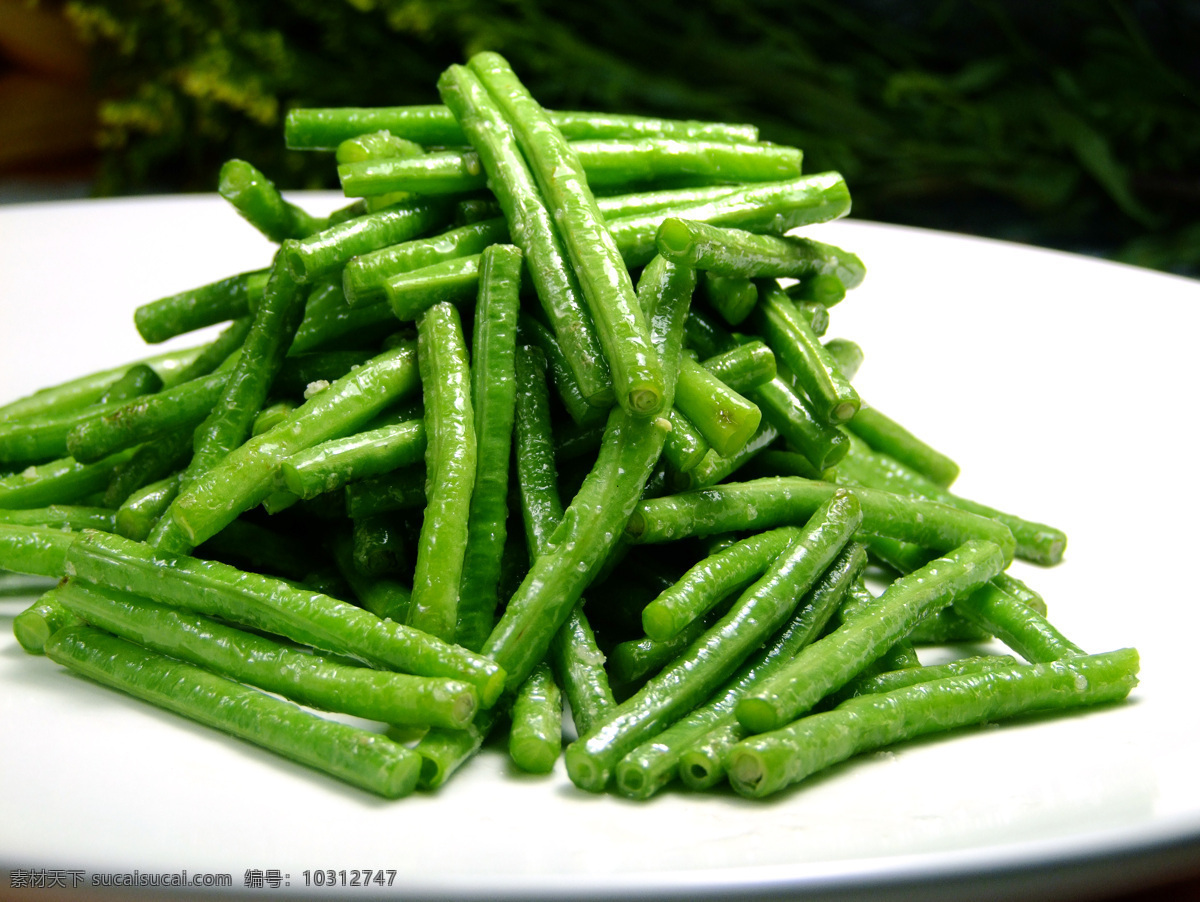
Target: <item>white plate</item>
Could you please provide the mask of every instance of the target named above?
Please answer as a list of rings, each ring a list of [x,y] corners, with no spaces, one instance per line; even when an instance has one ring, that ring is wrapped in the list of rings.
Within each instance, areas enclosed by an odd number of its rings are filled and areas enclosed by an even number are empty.
[[[577,792],[559,768],[545,779],[513,774],[498,752],[486,751],[440,792],[389,803],[70,675],[19,650],[8,626],[24,602],[0,600],[0,869],[70,868],[99,873],[226,872],[240,891],[248,869],[277,870],[287,886],[260,892],[274,899],[305,891],[305,872],[333,870],[336,885],[364,869],[396,871],[390,893],[412,898],[832,897],[870,887],[881,898],[952,896],[968,882],[976,896],[1052,895],[1098,887],[1112,891],[1179,870],[1200,850],[1194,650],[1200,622],[1189,566],[1200,507],[1192,459],[1200,283],[1078,257],[927,231],[841,221],[811,233],[859,253],[870,267],[867,281],[833,312],[831,335],[851,336],[867,351],[858,384],[864,396],[962,463],[961,493],[1064,528],[1071,538],[1066,561],[1054,570],[1019,569],[1047,598],[1054,623],[1084,647],[1098,651],[1135,644],[1143,656],[1142,682],[1128,704],[1070,717],[979,730],[859,759],[766,803],[669,791],[644,804]],[[149,299],[269,262],[270,247],[214,197],[190,197],[16,206],[0,210],[0,402],[58,380],[146,355],[130,321],[133,308]],[[313,894],[365,898],[378,889],[322,886]]]

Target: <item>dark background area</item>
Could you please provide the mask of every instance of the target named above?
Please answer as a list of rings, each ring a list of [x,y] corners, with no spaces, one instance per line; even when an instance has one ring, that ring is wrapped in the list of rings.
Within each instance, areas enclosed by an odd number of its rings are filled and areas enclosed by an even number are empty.
[[[765,138],[803,147],[808,171],[839,169],[852,187],[858,217],[960,231],[1091,253],[1186,274],[1200,274],[1200,2],[1064,0],[1057,2],[966,0],[725,0],[565,3],[529,0],[87,0],[59,5],[0,0],[0,148],[2,176],[36,198],[57,178],[76,191],[102,195],[214,190],[219,165],[233,155],[247,159],[288,188],[336,187],[328,159],[284,150],[281,118],[295,106],[437,103],[434,82],[443,67],[485,47],[504,53],[546,106],[757,122]]]

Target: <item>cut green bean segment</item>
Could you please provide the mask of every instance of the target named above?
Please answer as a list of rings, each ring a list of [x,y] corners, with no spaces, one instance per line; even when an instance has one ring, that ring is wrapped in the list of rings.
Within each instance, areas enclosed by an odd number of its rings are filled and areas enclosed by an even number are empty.
[[[268,277],[268,271],[264,269],[243,273],[151,302],[136,309],[134,313],[135,326],[144,340],[151,343],[159,343],[176,336],[222,322],[247,316],[262,297]]]
[[[145,541],[153,528],[178,493],[180,481],[179,473],[148,484],[128,496],[117,509],[115,520],[115,531],[121,536],[138,541]]]
[[[498,605],[502,558],[507,537],[508,489],[515,408],[515,358],[520,285],[523,266],[521,250],[511,245],[496,245],[484,252],[474,327],[470,377],[476,448],[474,486],[471,496],[457,614],[456,641],[468,648],[479,649],[494,625]]]
[[[844,458],[849,449],[849,443],[842,431],[817,415],[811,403],[794,389],[777,362],[777,376],[772,379],[746,391],[746,397],[759,407],[764,420],[770,423],[788,443],[806,458],[818,473],[834,466]]]
[[[386,512],[421,509],[426,504],[426,476],[424,466],[413,466],[405,467],[383,476],[366,479],[345,486],[345,508],[347,516],[354,520]]]
[[[590,189],[579,158],[502,57],[488,51],[472,56],[469,65],[501,108],[515,135],[548,206],[554,210],[555,220],[612,373],[613,386],[619,405],[635,416],[651,417],[663,408],[664,373],[629,274]]]
[[[511,724],[508,745],[509,755],[515,765],[523,771],[536,774],[545,774],[551,772],[562,748],[562,699],[561,692],[548,665],[542,664],[536,667],[517,692],[510,713]]]
[[[229,372],[217,372],[176,386],[168,390],[117,404],[107,410],[96,410],[76,419],[64,436],[64,450],[83,462],[94,461],[120,450],[147,442],[156,442],[181,431],[189,435],[219,401],[229,378]]]
[[[101,406],[113,402],[118,402],[159,391],[163,386],[162,380],[152,368],[144,364],[134,364],[116,382],[111,385],[97,401],[97,405]]]
[[[757,305],[759,292],[755,283],[748,277],[730,276],[706,270],[701,277],[699,282],[704,300],[730,325],[737,326],[747,318]]]
[[[796,302],[813,302],[827,308],[834,306],[844,299],[847,287],[836,273],[819,273],[802,278],[788,288],[788,295]]]
[[[74,627],[59,631],[46,642],[45,652],[52,660],[98,682],[253,743],[366,790],[392,799],[408,795],[416,786],[421,760],[411,750],[369,731],[321,718],[297,707],[189,664],[180,662],[88,627]]]
[[[55,587],[46,592],[29,607],[14,617],[12,626],[14,637],[26,653],[40,655],[44,653],[44,646],[53,634],[68,627],[83,625],[83,620],[59,604],[60,587]]]
[[[750,529],[762,529],[804,521],[838,488],[830,483],[794,477],[766,477],[739,483],[726,483],[699,490],[642,501],[630,517],[625,531],[638,543],[652,543]],[[1011,562],[1014,543],[1010,531],[1003,524],[933,502],[911,499],[872,489],[853,486],[851,490],[863,504],[863,533],[899,539],[941,552],[953,550],[972,538],[993,542],[1001,549],[1006,565]]]
[[[274,474],[283,459],[329,439],[352,433],[389,405],[411,394],[417,389],[418,377],[415,347],[410,342],[384,352],[315,395],[274,428],[241,444],[225,459],[188,485],[171,505],[169,515],[193,547],[213,535],[241,513],[262,501],[274,489]]]
[[[566,757],[568,775],[582,789],[597,792],[605,789],[618,762],[630,751],[705,700],[791,615],[799,600],[844,547],[861,519],[860,503],[846,491],[833,495],[760,579],[741,596],[730,611],[671,664],[615,709],[607,720],[568,747]]]
[[[667,217],[658,228],[655,240],[658,252],[671,259],[723,276],[737,278],[804,278],[819,275],[835,275],[846,289],[856,287],[865,276],[865,267],[857,256],[841,249],[809,239],[758,234],[744,230],[681,218]]]
[[[702,635],[707,627],[711,625],[703,620],[695,620],[685,625],[680,631],[669,637],[661,640],[645,637],[626,640],[614,646],[607,657],[609,670],[613,682],[623,694],[627,695],[670,662]]]
[[[1007,566],[1000,547],[991,542],[971,541],[890,585],[866,611],[803,650],[789,664],[738,702],[735,715],[742,726],[755,733],[779,729],[847,682],[909,632],[924,615],[948,605],[958,596],[972,592]]]
[[[751,340],[737,346],[723,353],[710,356],[700,361],[700,365],[735,391],[742,392],[756,388],[771,381],[777,374],[775,354],[763,342]]]
[[[450,728],[465,728],[479,708],[476,687],[458,680],[422,677],[347,665],[205,617],[152,602],[134,595],[70,580],[55,593],[58,603],[89,624],[157,652],[202,667],[227,678],[272,692],[307,706],[393,724],[435,725]]]
[[[374,108],[302,108],[289,111],[285,121],[285,140],[289,148],[300,150],[335,150],[342,142],[370,132],[386,131],[398,137],[428,146],[451,146],[464,144],[468,137],[453,110],[442,105]],[[619,114],[567,111],[549,111],[550,118],[569,139],[627,139],[655,136],[665,136],[679,138],[752,142],[758,140],[758,131],[754,125],[667,119]]]
[[[509,227],[503,216],[478,221],[446,231],[438,235],[401,242],[355,257],[346,264],[342,279],[345,302],[355,307],[387,301],[386,284],[390,279],[400,279],[406,274],[449,261],[470,257],[481,253],[487,246],[509,241]]]
[[[474,300],[479,290],[481,261],[481,254],[447,260],[409,272],[399,273],[388,278],[384,283],[384,290],[387,301],[396,317],[402,321],[414,321],[426,310],[435,304],[443,301],[458,305]]]
[[[620,539],[622,530],[658,460],[665,437],[665,420],[634,417],[618,407],[610,414],[598,458],[551,537],[546,552],[537,557],[482,649],[509,673],[510,688],[515,688],[543,658],[550,642]],[[638,287],[658,300],[645,306],[654,308],[651,331],[669,373],[673,373],[682,343],[683,325],[695,284],[694,271],[662,261],[642,276]],[[673,401],[674,378],[668,380],[664,403]]]
[[[570,150],[576,156],[590,186],[610,190],[669,183],[701,184],[707,182],[772,182],[797,177],[801,172],[802,152],[792,147],[761,143],[751,144],[663,138],[646,138],[634,140],[611,139],[569,142]],[[423,195],[460,195],[487,188],[487,180],[479,155],[471,150],[448,150],[401,158],[371,159],[339,165],[337,171],[343,192],[349,197],[371,197],[393,192],[410,192]]]
[[[111,455],[93,463],[81,463],[69,457],[58,459],[45,464],[35,465],[0,479],[0,509],[38,508],[56,504],[77,504],[104,490],[117,470],[135,453],[131,449]]]
[[[362,134],[340,141],[336,149],[336,159],[339,164],[351,163],[374,159],[402,158],[419,154],[425,152],[420,144],[392,134],[385,129]]]
[[[322,493],[336,490],[352,482],[385,474],[423,461],[426,445],[426,430],[423,420],[410,420],[333,439],[310,447],[280,461],[275,482],[276,486],[304,499],[311,499]]]
[[[834,338],[825,342],[824,347],[831,356],[844,376],[852,381],[864,361],[864,353],[861,347],[854,342],[846,339]]]
[[[94,403],[103,393],[133,365],[143,363],[153,368],[167,387],[182,381],[180,373],[184,372],[203,351],[202,346],[168,352],[118,367],[88,374],[32,393],[0,407],[0,423],[31,417],[55,415],[82,408]]]
[[[557,394],[568,414],[575,423],[581,425],[602,425],[606,416],[606,409],[591,404],[577,381],[563,348],[550,329],[528,313],[521,313],[519,317],[519,341],[537,346],[542,352]]]
[[[686,356],[681,359],[675,398],[676,406],[699,430],[710,447],[719,455],[729,457],[737,453],[756,431],[762,418],[759,408],[722,381],[709,369]]]
[[[282,259],[290,276],[299,284],[308,283],[334,273],[356,256],[413,239],[446,222],[449,215],[448,208],[443,204],[415,198],[378,212],[364,215],[330,227],[305,239],[285,242],[281,247]]]
[[[850,209],[850,195],[842,176],[835,172],[826,172],[784,181],[744,187],[726,196],[665,212],[661,210],[612,220],[607,224],[628,266],[645,265],[657,252],[655,240],[660,225],[666,218],[677,218],[775,235],[781,235],[801,226],[830,221],[846,215]]]
[[[67,550],[78,534],[58,527],[0,522],[0,570],[30,575],[58,578],[64,576]]]
[[[1047,664],[1014,665],[1009,668],[949,678],[877,695],[869,695],[847,701],[832,711],[800,719],[784,729],[744,740],[730,754],[730,780],[735,790],[750,797],[764,797],[851,756],[926,734],[1006,719],[1037,711],[1072,708],[1123,700],[1137,683],[1138,655],[1132,648],[1108,653]]]
[[[744,693],[767,678],[819,634],[866,564],[866,555],[861,545],[850,543],[801,600],[792,619],[780,629],[733,674],[709,700],[627,754],[618,764],[615,774],[616,789],[624,796],[641,799],[648,798],[678,775],[692,788],[714,786],[724,775],[723,756],[716,754],[706,765],[702,784],[695,754],[701,747],[712,750],[714,743],[730,744],[737,739],[717,739],[729,733],[739,739],[743,734],[736,724],[733,713],[735,703]]]
[[[723,598],[740,591],[760,577],[767,569],[799,536],[799,527],[781,527],[748,537],[718,551],[694,565],[678,581],[648,604],[642,612],[642,625],[647,635],[660,641],[668,639],[715,607]]]
[[[702,462],[705,456],[711,449],[709,443],[699,429],[677,408],[673,408],[667,414],[670,430],[664,443],[663,456],[677,474],[689,473]]]
[[[380,619],[362,609],[317,592],[301,589],[276,578],[245,572],[224,563],[161,554],[152,546],[101,533],[84,533],[68,548],[68,561],[78,579],[142,596],[160,603],[282,636],[306,645],[351,656],[378,667],[425,676],[447,677],[465,680],[478,688],[483,706],[495,703],[503,684],[504,672],[495,662],[393,621]],[[162,578],[169,571],[173,579]]]
[[[450,66],[441,76],[438,86],[440,94],[455,115],[480,158],[489,180],[489,185],[503,209],[513,243],[522,249],[540,305],[587,402],[603,407],[612,400],[612,379],[593,318],[586,309],[578,277],[570,264],[558,226],[517,143],[517,139],[499,107],[475,74],[464,66]]]
[[[273,182],[254,166],[244,160],[232,159],[222,165],[218,178],[218,193],[230,203],[244,219],[271,241],[278,243],[286,240],[306,237],[319,229],[320,222],[299,207],[285,200]]]
[[[710,201],[725,197],[738,190],[736,186],[724,185],[666,189],[597,197],[597,205],[606,220],[656,212]]]
[[[943,488],[948,488],[958,476],[959,470],[958,464],[920,439],[874,407],[863,405],[853,418],[845,424],[845,428],[866,442],[873,450],[886,454],[925,476],[929,480]]]
[[[544,360],[535,347],[523,345],[516,350],[515,444],[517,487],[531,562],[547,549],[551,535],[562,519],[563,507],[558,488]],[[580,600],[551,641],[548,658],[570,706],[572,718],[577,732],[583,733],[605,716],[615,704],[604,659]]]
[[[1022,518],[956,495],[888,456],[874,452],[859,439],[851,443],[851,451],[842,465],[846,470],[847,476],[863,484],[893,492],[932,500],[1003,523],[1012,531],[1016,545],[1015,556],[1042,565],[1053,565],[1061,561],[1067,542],[1066,534],[1053,527]]]
[[[968,596],[955,600],[954,611],[989,634],[995,636],[1028,661],[1045,662],[1085,654],[1084,650],[1066,637],[1038,611],[1022,602],[994,582],[985,586]]]
[[[851,419],[862,406],[857,392],[841,372],[834,358],[822,344],[808,321],[798,310],[782,289],[772,286],[763,291],[756,313],[757,322],[770,347],[791,372],[796,382],[803,390],[821,419],[833,425],[841,425]]]
[[[94,529],[111,532],[115,529],[115,511],[100,507],[80,505],[55,505],[41,508],[19,509],[0,509],[0,524],[54,527],[71,530]]]
[[[361,608],[382,619],[389,619],[397,623],[406,622],[411,605],[412,592],[410,587],[396,580],[364,574],[356,565],[354,536],[341,535],[334,539],[334,556],[338,571],[349,586]]]
[[[459,591],[468,537],[468,520],[477,467],[477,443],[467,351],[457,310],[444,302],[431,308],[418,320],[418,359],[424,395],[426,432],[426,505],[416,557],[412,603],[407,621],[410,625],[451,642],[456,634]]]
[[[888,670],[869,676],[858,678],[842,689],[833,699],[837,703],[856,696],[888,692],[909,686],[930,682],[948,677],[987,672],[1018,664],[1018,659],[1011,655],[977,655],[951,661],[944,664],[912,667],[894,670]]]
[[[736,453],[728,457],[718,455],[711,449],[694,468],[677,479],[671,481],[670,487],[674,491],[684,491],[704,488],[724,481],[743,467],[753,461],[779,439],[779,433],[770,423],[765,421],[760,423],[758,429]]]

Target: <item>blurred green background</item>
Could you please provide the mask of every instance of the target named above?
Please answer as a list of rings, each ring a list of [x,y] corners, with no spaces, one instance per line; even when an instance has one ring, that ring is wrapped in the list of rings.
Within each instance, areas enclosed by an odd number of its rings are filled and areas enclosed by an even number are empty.
[[[443,67],[483,48],[504,53],[544,105],[565,109],[608,109],[679,117],[755,121],[766,139],[802,146],[809,172],[836,168],[848,178],[858,217],[980,234],[1090,253],[1191,275],[1200,272],[1200,2],[969,0],[662,0],[656,3],[493,0],[81,0],[36,10],[59,21],[69,35],[55,45],[78,44],[80,57],[46,80],[75,86],[62,97],[92,98],[73,129],[45,127],[63,146],[0,162],[15,171],[44,171],[57,158],[82,168],[90,191],[100,194],[212,190],[221,161],[236,155],[256,164],[286,188],[336,187],[329,158],[288,152],[281,146],[282,116],[294,106],[383,105],[438,102],[433,84]],[[6,57],[5,79],[45,74],[14,53],[0,14],[0,50]],[[26,0],[0,0],[10,8],[31,9]]]

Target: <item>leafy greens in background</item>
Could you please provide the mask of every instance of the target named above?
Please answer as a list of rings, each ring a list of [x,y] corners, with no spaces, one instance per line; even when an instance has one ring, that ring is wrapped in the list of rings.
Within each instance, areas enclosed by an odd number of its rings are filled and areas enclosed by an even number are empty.
[[[532,0],[78,0],[67,5],[68,18],[93,48],[93,73],[102,96],[100,138],[105,153],[98,190],[105,194],[152,190],[212,190],[220,163],[232,156],[248,159],[285,187],[330,187],[327,162],[280,150],[281,119],[291,107],[437,103],[429,88],[444,67],[484,48],[506,54],[544,105],[566,109],[613,109],[678,117],[754,121],[767,139],[803,147],[809,172],[837,168],[854,188],[856,216],[885,221],[932,226],[1102,254],[1149,266],[1196,274],[1200,267],[1200,2],[973,0],[698,0],[639,3],[599,0],[579,4]]]

